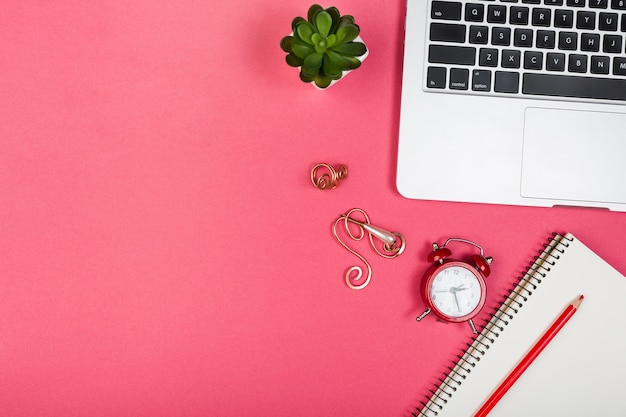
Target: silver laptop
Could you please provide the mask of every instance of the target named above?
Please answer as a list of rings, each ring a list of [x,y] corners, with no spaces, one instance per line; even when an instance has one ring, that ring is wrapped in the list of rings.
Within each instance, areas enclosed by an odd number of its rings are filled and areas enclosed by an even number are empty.
[[[538,206],[584,206],[626,212],[626,0],[408,0],[407,7],[402,96],[397,168],[397,189],[407,198]]]

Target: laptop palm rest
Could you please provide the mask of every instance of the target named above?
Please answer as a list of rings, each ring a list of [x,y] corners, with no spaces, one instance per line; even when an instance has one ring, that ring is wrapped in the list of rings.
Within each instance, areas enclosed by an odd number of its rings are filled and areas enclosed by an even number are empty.
[[[598,203],[594,206],[602,207],[602,203],[626,203],[626,113],[590,112],[537,108],[527,108],[525,112],[525,124],[523,146],[521,185],[521,197],[557,200],[571,200]]]

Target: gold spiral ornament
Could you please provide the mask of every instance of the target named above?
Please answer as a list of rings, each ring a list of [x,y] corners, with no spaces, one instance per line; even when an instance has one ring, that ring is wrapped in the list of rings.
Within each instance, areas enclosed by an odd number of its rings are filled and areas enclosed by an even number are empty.
[[[339,185],[339,181],[347,178],[348,172],[347,166],[343,164],[336,168],[329,164],[325,163],[318,163],[313,168],[311,172],[311,181],[315,187],[321,190],[334,189]]]
[[[406,243],[403,235],[397,232],[391,232],[376,226],[372,225],[368,214],[362,209],[358,208],[354,208],[343,214],[340,215],[333,224],[333,233],[337,241],[349,252],[356,257],[364,264],[367,269],[367,274],[363,281],[364,273],[363,267],[355,265],[348,268],[345,274],[345,281],[348,287],[354,290],[359,290],[364,288],[370,283],[372,275],[372,267],[365,257],[347,244],[340,236],[338,229],[343,229],[342,234],[347,235],[351,241],[360,241],[367,235],[371,246],[376,253],[380,256],[387,259],[392,259],[397,257],[403,253]],[[381,242],[382,249],[378,248],[375,243],[374,238]],[[350,229],[350,225],[356,226],[358,232],[354,233]],[[355,214],[360,215],[364,220],[357,220],[354,216]],[[343,227],[337,228],[342,223]]]

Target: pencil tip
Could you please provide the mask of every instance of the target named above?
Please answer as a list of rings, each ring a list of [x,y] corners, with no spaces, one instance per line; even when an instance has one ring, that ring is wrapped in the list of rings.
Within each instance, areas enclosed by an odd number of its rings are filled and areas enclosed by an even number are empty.
[[[575,307],[573,308],[578,308],[582,302],[583,298],[584,300],[584,295],[581,294],[572,304]]]

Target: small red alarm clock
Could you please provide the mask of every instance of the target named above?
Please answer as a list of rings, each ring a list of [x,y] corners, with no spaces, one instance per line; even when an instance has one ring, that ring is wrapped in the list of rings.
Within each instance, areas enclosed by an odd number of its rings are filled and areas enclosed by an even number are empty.
[[[485,278],[490,274],[491,257],[485,257],[482,247],[475,243],[465,239],[455,238],[449,238],[441,248],[437,243],[433,243],[433,250],[428,255],[427,260],[432,264],[424,274],[421,287],[423,298],[428,308],[416,320],[420,321],[432,312],[443,321],[457,323],[467,321],[475,335],[477,331],[472,320],[480,311],[484,305],[486,296]],[[474,246],[480,250],[480,255],[475,254],[470,257],[468,262],[448,258],[453,254],[447,246],[452,242],[459,242]]]

